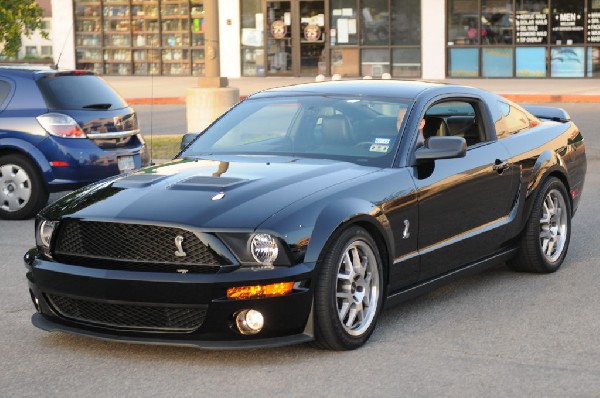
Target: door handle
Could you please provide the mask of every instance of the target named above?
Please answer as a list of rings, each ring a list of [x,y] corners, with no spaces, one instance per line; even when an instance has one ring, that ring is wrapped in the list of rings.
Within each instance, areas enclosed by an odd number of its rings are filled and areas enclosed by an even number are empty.
[[[493,167],[493,170],[497,171],[500,175],[501,174],[510,167],[508,161],[503,161],[497,158]]]

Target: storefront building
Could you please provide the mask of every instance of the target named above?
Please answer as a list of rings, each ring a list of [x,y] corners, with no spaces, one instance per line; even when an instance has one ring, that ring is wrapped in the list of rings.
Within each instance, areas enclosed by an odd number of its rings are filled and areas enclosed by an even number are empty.
[[[442,79],[456,77],[512,77],[535,78],[560,77],[600,77],[600,0],[229,0],[219,0],[221,75],[230,77],[249,76],[307,76],[339,74],[346,77],[372,76],[378,77],[386,73],[398,78]],[[93,70],[101,74],[129,75],[203,76],[204,72],[204,0],[53,0],[53,38],[55,58],[62,52],[60,66]]]
[[[528,78],[561,77],[600,77],[600,0],[595,0],[447,0],[447,77],[521,77]]]

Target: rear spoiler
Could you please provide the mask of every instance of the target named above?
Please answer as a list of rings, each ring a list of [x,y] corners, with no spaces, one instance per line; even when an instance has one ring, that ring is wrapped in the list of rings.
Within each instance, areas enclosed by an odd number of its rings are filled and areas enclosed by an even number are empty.
[[[571,120],[570,116],[567,111],[561,108],[552,107],[534,106],[524,106],[522,107],[535,116],[541,119],[551,120],[564,123]]]

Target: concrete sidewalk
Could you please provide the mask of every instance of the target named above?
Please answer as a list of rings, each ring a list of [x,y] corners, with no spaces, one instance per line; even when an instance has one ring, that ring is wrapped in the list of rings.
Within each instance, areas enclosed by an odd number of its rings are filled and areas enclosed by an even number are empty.
[[[583,103],[600,103],[600,79],[445,79],[442,83],[466,85],[481,88],[497,93],[517,102],[526,103],[560,102]],[[197,86],[197,78],[188,76],[184,77],[148,76],[102,76],[131,104],[185,104],[186,88]],[[314,82],[314,77],[243,77],[243,78],[229,78],[229,86],[239,88],[241,98],[251,94],[265,89],[303,83]]]

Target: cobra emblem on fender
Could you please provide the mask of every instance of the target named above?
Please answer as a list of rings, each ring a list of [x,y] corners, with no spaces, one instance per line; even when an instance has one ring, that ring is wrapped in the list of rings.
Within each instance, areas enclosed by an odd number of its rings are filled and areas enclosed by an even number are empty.
[[[185,251],[183,249],[182,244],[184,240],[184,237],[180,235],[178,235],[175,239],[175,243],[177,250],[174,254],[178,257],[186,257],[187,255]]]

